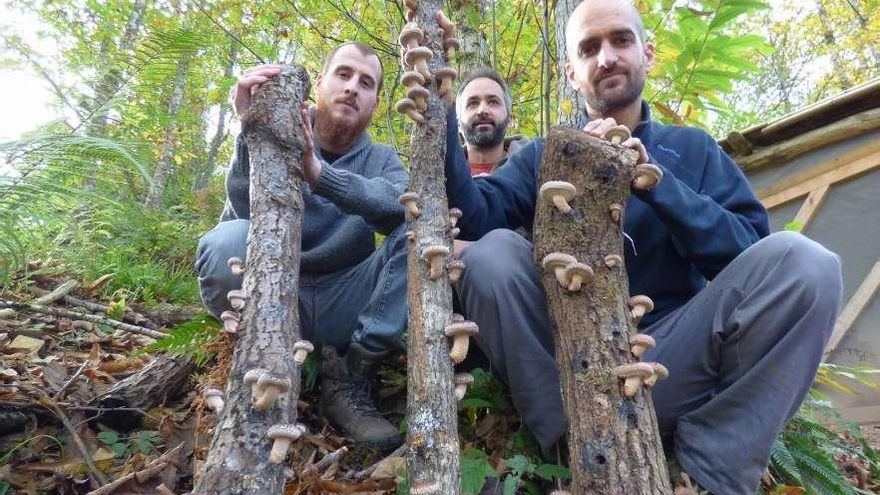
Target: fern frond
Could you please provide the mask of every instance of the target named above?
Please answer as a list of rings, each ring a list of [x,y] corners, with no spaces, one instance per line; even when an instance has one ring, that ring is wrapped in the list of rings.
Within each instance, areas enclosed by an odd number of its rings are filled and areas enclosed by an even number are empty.
[[[788,448],[778,437],[774,442],[771,451],[771,465],[777,472],[783,480],[790,484],[796,484],[801,485],[803,482],[800,471],[796,462]]]

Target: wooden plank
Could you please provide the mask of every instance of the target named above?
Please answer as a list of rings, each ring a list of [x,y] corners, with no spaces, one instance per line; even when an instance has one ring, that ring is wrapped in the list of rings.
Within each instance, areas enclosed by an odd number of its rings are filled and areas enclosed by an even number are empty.
[[[876,152],[880,152],[880,139],[869,141],[861,146],[849,150],[840,154],[835,154],[831,157],[805,170],[792,174],[781,179],[769,186],[756,189],[755,193],[758,198],[764,198],[780,192],[836,169],[844,165],[855,161]]]
[[[859,287],[847,303],[837,320],[831,336],[825,351],[825,357],[832,353],[839,343],[866,307],[877,290],[880,286],[880,261],[877,261]]]
[[[809,193],[797,214],[794,221],[800,224],[802,232],[806,231],[825,199],[830,188],[830,185],[825,185]]]
[[[880,166],[880,152],[876,152],[869,155],[801,183],[772,195],[759,198],[763,205],[768,209],[781,205],[811,192],[822,187],[853,178]]]
[[[863,406],[865,407],[842,408],[839,409],[841,415],[844,420],[854,422],[863,425],[867,425],[880,423],[880,406]]]
[[[800,123],[813,117],[821,113],[846,104],[859,99],[872,96],[876,93],[880,93],[880,79],[874,79],[834,96],[812,104],[763,127],[761,130],[761,135],[768,135],[783,129],[789,126]]]
[[[768,166],[785,163],[798,156],[823,146],[857,136],[871,131],[880,128],[880,108],[875,108],[849,117],[798,136],[758,150],[752,154],[734,159],[743,171],[748,171],[756,170]]]

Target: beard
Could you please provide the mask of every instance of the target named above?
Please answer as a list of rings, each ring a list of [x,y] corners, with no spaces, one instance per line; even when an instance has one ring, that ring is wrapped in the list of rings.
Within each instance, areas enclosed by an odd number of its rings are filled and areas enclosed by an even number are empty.
[[[485,120],[481,121],[477,121],[472,124],[464,126],[463,133],[466,143],[479,149],[486,148],[491,148],[503,142],[509,122],[509,118],[501,122],[492,122],[493,128],[486,130],[477,130],[477,126],[488,122]]]
[[[587,90],[584,96],[589,108],[601,115],[606,115],[609,113],[625,107],[636,101],[640,98],[645,85],[646,76],[640,68],[638,71],[632,74],[628,74],[624,73],[626,79],[620,86],[604,90],[604,94],[600,94],[600,87],[603,81],[601,79],[597,84],[593,85],[592,90]]]
[[[334,115],[331,107],[332,103],[325,102],[325,99],[319,96],[316,105],[316,113],[314,125],[315,130],[319,143],[333,143],[334,148],[343,150],[347,150],[363,132],[369,125],[371,116],[369,115],[362,117],[357,113],[358,120],[353,121],[346,118],[339,118]]]

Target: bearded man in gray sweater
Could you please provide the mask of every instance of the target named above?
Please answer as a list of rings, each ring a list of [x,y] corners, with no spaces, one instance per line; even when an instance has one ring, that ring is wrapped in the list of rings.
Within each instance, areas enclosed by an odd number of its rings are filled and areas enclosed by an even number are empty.
[[[404,213],[397,199],[406,187],[409,178],[393,148],[373,143],[365,131],[378,105],[382,79],[382,64],[371,47],[352,41],[339,46],[328,55],[321,75],[316,78],[316,108],[303,111],[307,142],[314,145],[305,152],[302,189],[305,208],[302,229],[299,311],[303,337],[322,347],[320,408],[333,424],[358,443],[379,449],[394,448],[404,440],[398,430],[377,411],[373,385],[377,366],[405,345],[401,335],[406,324],[406,257]],[[249,216],[249,159],[245,140],[239,134],[226,182],[228,198],[219,224],[200,240],[196,260],[202,299],[214,316],[230,308],[226,293],[241,286],[241,278],[233,275],[227,265],[229,257],[245,258]],[[232,92],[236,114],[243,115],[261,85],[280,73],[280,66],[262,65],[243,74]],[[382,245],[375,248],[375,233],[388,236]]]

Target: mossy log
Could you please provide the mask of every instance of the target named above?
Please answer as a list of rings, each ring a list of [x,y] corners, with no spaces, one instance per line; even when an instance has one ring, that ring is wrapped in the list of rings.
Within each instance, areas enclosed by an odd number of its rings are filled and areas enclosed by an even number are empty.
[[[269,429],[276,425],[295,425],[297,417],[296,406],[299,394],[300,368],[294,361],[294,343],[300,339],[298,304],[299,265],[303,206],[301,184],[304,143],[303,125],[300,110],[310,91],[310,82],[304,68],[285,66],[279,76],[262,85],[243,119],[243,129],[250,157],[250,204],[251,218],[242,293],[246,297],[237,332],[233,361],[225,394],[225,404],[219,416],[207,458],[192,493],[211,495],[231,494],[282,495],[287,475],[283,460],[287,449],[270,456],[274,443],[268,436]],[[287,381],[289,387],[261,411],[254,402],[255,387],[245,381],[245,374],[258,369],[266,370],[268,376]]]
[[[547,140],[539,176],[539,186],[551,181],[563,181],[575,186],[576,194],[567,202],[571,208],[567,214],[539,196],[536,211],[534,256],[544,284],[554,331],[554,339],[564,405],[569,421],[568,443],[573,492],[580,495],[597,494],[659,495],[671,493],[656,418],[649,391],[640,385],[629,398],[624,390],[624,380],[616,376],[614,369],[638,361],[631,352],[630,337],[637,332],[630,309],[628,280],[623,257],[623,220],[634,174],[635,153],[592,137],[579,130],[553,128]],[[544,267],[544,258],[551,253],[561,253],[574,257],[578,263],[589,266],[594,274],[584,277],[578,290],[571,290],[570,280],[564,284],[558,280],[556,269]]]

